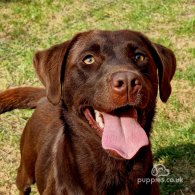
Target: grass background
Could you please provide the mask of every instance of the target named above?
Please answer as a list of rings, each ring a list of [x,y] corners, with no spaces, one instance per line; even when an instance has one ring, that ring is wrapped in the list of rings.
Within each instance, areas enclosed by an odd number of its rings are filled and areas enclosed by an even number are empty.
[[[173,93],[166,105],[158,101],[158,110],[153,128],[152,137],[152,143],[155,162],[163,164],[169,169],[171,173],[167,178],[183,178],[183,183],[160,183],[161,194],[165,195],[172,194],[195,194],[195,83],[195,0],[158,0],[154,1],[150,0],[100,0],[96,2],[91,0],[87,1],[58,0],[54,1],[50,0],[0,0],[0,90],[4,90],[10,87],[14,87],[20,85],[41,85],[36,77],[32,65],[32,60],[33,54],[36,50],[50,47],[51,45],[62,42],[70,38],[77,32],[89,29],[107,29],[111,30],[120,29],[131,29],[140,31],[144,33],[153,40],[170,48],[175,52],[177,59],[177,69],[173,82],[172,80]],[[20,157],[19,150],[19,140],[24,126],[32,111],[27,111],[16,110],[0,116],[0,195],[13,195],[18,193],[15,184],[15,179]],[[37,194],[35,187],[32,194]]]

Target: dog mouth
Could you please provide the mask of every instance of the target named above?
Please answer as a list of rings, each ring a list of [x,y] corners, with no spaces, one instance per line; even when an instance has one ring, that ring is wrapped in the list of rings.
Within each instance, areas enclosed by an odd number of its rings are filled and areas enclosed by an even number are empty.
[[[102,143],[102,147],[112,156],[121,159],[132,159],[139,150],[140,148],[149,144],[148,138],[144,130],[138,122],[138,117],[137,110],[135,107],[127,105],[127,106],[120,107],[116,109],[109,112],[105,112],[99,111],[91,107],[86,107],[82,109],[85,117],[90,125],[95,131],[98,136],[100,136]]]
[[[84,109],[84,114],[88,122],[93,129],[95,129],[97,134],[101,137],[102,137],[103,130],[105,125],[104,121],[103,112],[101,112],[92,108],[93,107],[86,107],[88,108]]]

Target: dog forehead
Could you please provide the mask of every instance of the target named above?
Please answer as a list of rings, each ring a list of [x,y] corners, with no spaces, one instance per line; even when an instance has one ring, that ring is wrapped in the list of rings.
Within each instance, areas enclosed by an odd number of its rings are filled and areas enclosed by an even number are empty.
[[[72,59],[74,59],[78,57],[78,55],[90,48],[91,48],[91,46],[95,45],[99,46],[103,51],[105,47],[106,48],[112,50],[112,49],[125,47],[128,44],[126,43],[134,42],[132,43],[137,43],[137,45],[143,45],[143,41],[142,40],[143,38],[141,33],[134,31],[126,30],[110,31],[96,30],[92,30],[94,31],[90,31],[81,33],[80,34],[76,41],[71,49]]]
[[[142,41],[141,37],[141,33],[134,31],[127,30],[109,31],[98,30],[94,30],[86,33],[81,33],[80,39],[79,37],[76,44],[76,46],[77,44],[76,48],[80,48],[81,50],[84,48],[86,48],[86,46],[94,44],[100,44],[101,46],[108,45],[113,46],[117,46],[125,42],[127,42],[131,41],[141,43]],[[77,47],[78,46],[79,44],[79,47]]]

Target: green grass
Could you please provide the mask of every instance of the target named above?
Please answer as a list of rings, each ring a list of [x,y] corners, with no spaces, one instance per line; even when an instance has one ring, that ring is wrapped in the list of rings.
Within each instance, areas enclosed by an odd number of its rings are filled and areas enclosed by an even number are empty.
[[[37,50],[50,47],[51,45],[62,42],[70,38],[77,32],[92,29],[107,29],[111,30],[120,29],[131,29],[140,31],[149,36],[152,40],[171,48],[175,52],[177,59],[177,70],[172,84],[173,88],[172,95],[167,104],[164,104],[158,101],[158,110],[153,127],[152,142],[155,164],[162,163],[169,169],[171,173],[168,177],[173,178],[183,177],[183,183],[160,183],[161,189],[161,194],[165,195],[172,194],[185,194],[189,195],[195,193],[195,107],[195,41],[195,4],[193,0],[158,0],[154,1],[150,0],[122,0],[112,1],[108,0],[92,1],[83,1],[61,0],[57,1],[47,0],[36,0],[32,1],[28,0],[1,0],[0,6],[0,90],[20,85],[40,85],[40,83],[35,75],[32,64],[33,53]],[[0,115],[0,194],[16,194],[15,179],[20,157],[19,150],[19,141],[22,130],[27,120],[31,116],[31,111],[15,111]],[[35,188],[32,194],[36,194]]]

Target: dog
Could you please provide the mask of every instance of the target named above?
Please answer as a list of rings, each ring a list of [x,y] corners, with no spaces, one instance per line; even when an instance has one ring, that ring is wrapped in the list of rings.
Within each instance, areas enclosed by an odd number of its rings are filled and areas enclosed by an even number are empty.
[[[146,36],[139,32],[127,30],[110,31],[93,30],[76,34],[72,39],[42,51],[38,51],[34,56],[33,63],[38,77],[46,88],[21,87],[5,91],[0,93],[0,113],[19,108],[37,108],[28,121],[22,135],[20,147],[21,153],[21,161],[18,171],[16,183],[21,195],[30,194],[30,186],[36,182],[39,193],[45,195],[118,195],[156,195],[160,194],[157,182],[138,182],[140,178],[155,179],[151,172],[153,161],[151,150],[151,145],[149,140],[151,128],[155,112],[157,94],[159,89],[160,98],[163,102],[167,101],[171,93],[171,87],[170,83],[174,75],[176,67],[176,59],[174,54],[170,49],[150,41]]]

